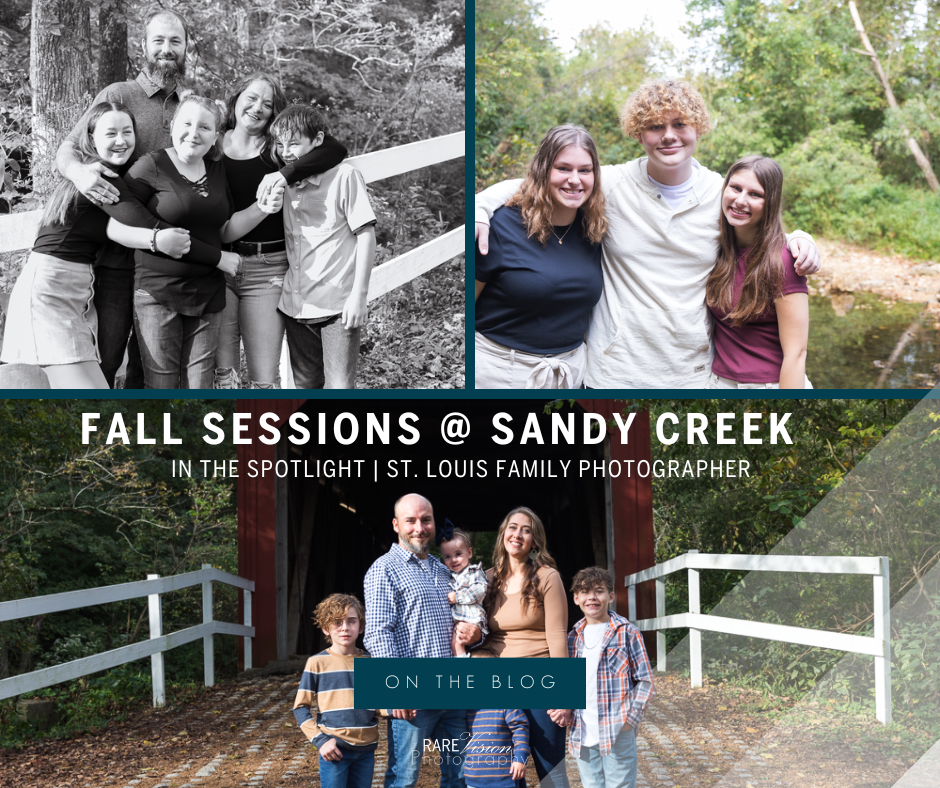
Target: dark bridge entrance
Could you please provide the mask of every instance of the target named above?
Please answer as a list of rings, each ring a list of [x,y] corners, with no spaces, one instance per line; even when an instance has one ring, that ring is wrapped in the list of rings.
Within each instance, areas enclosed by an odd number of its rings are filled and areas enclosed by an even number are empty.
[[[617,581],[618,611],[627,613],[622,577],[654,564],[650,479],[608,479],[602,474],[580,476],[574,471],[583,460],[592,469],[610,459],[650,460],[648,415],[637,414],[627,446],[620,446],[618,430],[613,441],[583,446],[580,429],[585,411],[611,419],[615,403],[608,401],[582,401],[575,407],[576,445],[551,445],[550,417],[541,412],[541,404],[528,401],[240,400],[239,412],[276,412],[283,422],[298,409],[309,415],[308,430],[324,418],[328,428],[323,445],[316,436],[302,447],[288,443],[285,427],[276,447],[254,442],[239,449],[239,574],[257,582],[252,611],[257,633],[254,649],[256,665],[314,651],[323,644],[310,619],[313,606],[331,592],[351,592],[362,598],[364,576],[372,562],[396,540],[391,524],[395,499],[414,491],[431,499],[438,523],[446,517],[468,532],[495,531],[507,511],[520,504],[534,508],[546,525],[548,545],[567,584],[578,569],[593,564],[609,567]],[[245,474],[249,461],[287,461],[307,477],[249,479]],[[442,418],[457,410],[470,420],[470,435],[461,446],[448,445],[439,433]],[[391,443],[364,445],[368,414],[389,414]],[[332,422],[341,413],[351,414],[360,426],[359,440],[346,447],[333,438]],[[398,427],[400,415],[416,412],[421,437],[413,447],[400,443],[395,436],[410,434]],[[515,439],[506,447],[493,443],[493,415],[507,413]],[[535,412],[546,444],[518,445],[528,414]],[[568,619],[575,622],[581,613],[572,606]],[[525,477],[525,464],[539,475]],[[563,462],[570,463],[567,477],[561,471]],[[399,477],[388,478],[392,467]]]

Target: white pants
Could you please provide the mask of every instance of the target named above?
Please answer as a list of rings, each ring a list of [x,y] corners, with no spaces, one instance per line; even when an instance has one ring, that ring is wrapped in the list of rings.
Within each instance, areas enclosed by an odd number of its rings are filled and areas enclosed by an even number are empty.
[[[734,381],[711,373],[706,388],[711,389],[779,389],[779,383],[747,383]],[[804,389],[812,389],[813,387],[807,376],[805,377]]]
[[[512,349],[501,345],[476,332],[475,337],[475,387],[479,389],[580,389],[584,375],[586,360],[586,349],[584,344],[568,352],[546,355],[538,355]]]

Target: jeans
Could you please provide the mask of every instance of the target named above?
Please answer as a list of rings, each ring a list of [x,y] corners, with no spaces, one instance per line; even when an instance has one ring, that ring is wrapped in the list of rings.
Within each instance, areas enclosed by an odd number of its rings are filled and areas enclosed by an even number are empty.
[[[124,385],[125,389],[145,387],[139,346],[133,329],[134,283],[134,270],[132,264],[130,268],[112,268],[95,266],[94,303],[98,318],[97,339],[102,371],[110,387],[113,388],[116,374],[123,362],[126,349],[128,354],[128,362]]]
[[[216,364],[218,368],[239,370],[240,365],[240,339],[244,342],[249,378],[252,384],[276,384],[284,327],[284,316],[277,310],[288,265],[286,251],[242,257],[235,277],[226,274],[226,305],[223,313]]]
[[[566,728],[558,725],[550,719],[546,709],[524,709],[529,725],[530,749],[541,788],[569,788],[565,764],[566,740]]]
[[[356,369],[359,353],[361,328],[348,330],[343,327],[341,315],[318,324],[305,324],[285,315],[285,324],[292,371],[296,387],[307,389],[355,389]]]
[[[625,726],[617,737],[609,753],[602,757],[598,747],[581,747],[577,764],[583,788],[635,788],[637,773],[637,755],[635,730]]]
[[[359,752],[341,749],[343,757],[339,762],[327,761],[320,755],[319,760],[320,788],[371,788],[374,769],[374,751]]]
[[[188,316],[164,307],[152,296],[141,289],[134,293],[135,324],[140,342],[146,389],[203,389],[212,387],[214,366],[222,312],[206,313],[200,316]]]
[[[426,740],[458,739],[457,757],[451,758],[450,751],[441,746],[441,788],[465,788],[462,763],[463,759],[459,755],[466,743],[468,735],[466,710],[438,710],[418,710],[413,720],[390,719],[388,723],[388,769],[385,776],[384,788],[414,788],[417,782]]]

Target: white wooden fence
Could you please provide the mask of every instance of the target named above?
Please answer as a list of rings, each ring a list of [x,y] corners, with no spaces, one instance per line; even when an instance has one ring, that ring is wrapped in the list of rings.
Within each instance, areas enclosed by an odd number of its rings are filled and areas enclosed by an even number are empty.
[[[349,158],[347,162],[358,169],[369,183],[465,156],[465,131],[442,136]],[[370,302],[463,253],[465,249],[465,227],[461,226],[442,235],[373,269],[368,296]],[[35,211],[0,216],[0,252],[18,251],[31,248],[35,240],[42,211]],[[285,387],[293,387],[288,365],[282,362],[282,380],[286,383]]]
[[[876,718],[886,725],[892,721],[889,558],[885,557],[791,556],[699,554],[696,550],[624,578],[628,594],[629,619],[642,631],[657,631],[657,671],[666,671],[666,638],[663,630],[674,628],[690,628],[690,666],[692,687],[702,687],[701,634],[703,630],[850,652],[873,656],[875,661]],[[703,569],[868,575],[873,577],[874,607],[874,635],[869,637],[701,614],[699,572]],[[665,616],[665,576],[683,570],[688,570],[689,612]],[[636,584],[655,579],[656,618],[636,621]]]
[[[59,665],[0,680],[0,700],[98,672],[149,656],[151,660],[153,706],[165,706],[164,652],[176,647],[202,638],[204,646],[204,686],[215,686],[213,634],[226,634],[244,637],[244,669],[252,667],[251,642],[256,630],[251,624],[251,596],[256,583],[203,564],[200,571],[162,578],[152,573],[143,581],[10,601],[0,603],[0,622],[132,599],[148,597],[150,639]],[[202,584],[203,624],[171,633],[163,633],[161,594]],[[244,625],[213,620],[213,581],[243,589]]]

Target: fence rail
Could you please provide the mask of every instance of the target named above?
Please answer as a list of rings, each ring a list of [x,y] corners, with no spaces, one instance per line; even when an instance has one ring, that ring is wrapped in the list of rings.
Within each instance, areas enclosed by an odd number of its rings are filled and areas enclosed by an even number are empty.
[[[169,577],[150,575],[143,581],[11,601],[0,603],[0,622],[60,612],[97,605],[146,597],[148,601],[150,639],[59,665],[0,680],[0,700],[98,672],[150,656],[154,706],[165,706],[164,652],[202,638],[204,645],[204,682],[206,686],[214,686],[214,654],[213,637],[216,633],[244,637],[244,663],[246,670],[252,666],[251,642],[256,630],[251,624],[251,597],[256,583],[204,564],[201,570]],[[196,585],[202,585],[203,624],[170,633],[162,633],[162,594]],[[213,620],[213,581],[243,589],[243,625]]]
[[[666,639],[663,629],[689,628],[691,682],[693,687],[702,687],[701,632],[710,631],[862,654],[875,657],[876,718],[885,725],[892,720],[889,558],[883,557],[719,555],[690,552],[625,578],[624,584],[628,591],[628,617],[640,630],[657,632],[657,671],[666,671]],[[871,637],[701,614],[699,569],[867,575],[872,577],[874,600],[874,633]],[[689,612],[666,616],[665,611],[665,577],[683,570],[688,572]],[[655,580],[656,618],[636,620],[636,584]]]
[[[359,169],[368,184],[376,181],[465,156],[465,132],[457,132],[452,134],[408,144],[349,158],[346,162]],[[35,240],[42,210],[0,216],[0,252],[16,251],[31,248]],[[393,265],[409,253],[387,262],[381,268]],[[448,237],[448,233],[424,246],[428,247]],[[439,264],[457,255],[452,254],[440,260]]]

